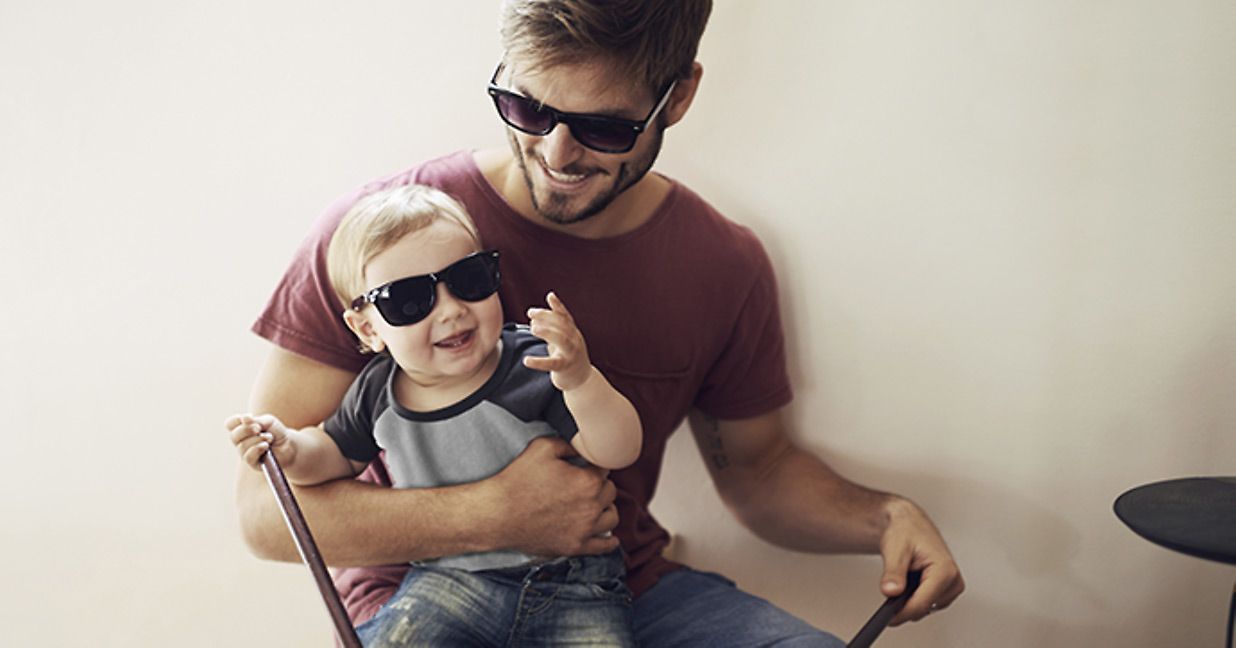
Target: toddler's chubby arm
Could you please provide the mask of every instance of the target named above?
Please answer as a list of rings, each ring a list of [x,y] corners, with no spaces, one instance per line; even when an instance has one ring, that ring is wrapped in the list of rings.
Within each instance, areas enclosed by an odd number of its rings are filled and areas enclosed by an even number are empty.
[[[237,448],[243,461],[258,470],[261,458],[268,451],[274,452],[289,481],[295,485],[308,486],[355,475],[365,468],[366,464],[352,461],[344,456],[337,445],[319,425],[300,429],[289,429],[277,418],[269,414],[256,415],[240,414],[228,418],[225,423],[231,441]]]
[[[547,342],[549,355],[545,357],[525,357],[524,362],[529,368],[550,372],[554,385],[563,392],[565,402],[580,429],[571,444],[588,462],[606,469],[621,469],[631,464],[638,458],[642,444],[642,428],[638,414],[631,403],[609,383],[590,362],[585,342],[571,315],[557,295],[550,291],[546,298],[548,309],[532,308],[528,311],[531,333]]]

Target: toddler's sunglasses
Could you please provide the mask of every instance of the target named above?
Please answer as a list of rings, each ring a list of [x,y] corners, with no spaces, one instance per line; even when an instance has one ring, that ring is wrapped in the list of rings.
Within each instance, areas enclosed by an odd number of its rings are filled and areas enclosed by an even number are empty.
[[[352,300],[351,309],[359,311],[367,304],[373,304],[386,322],[392,326],[407,326],[425,319],[432,311],[436,303],[437,283],[444,283],[453,296],[464,301],[475,302],[483,300],[496,292],[500,284],[497,250],[488,250],[471,254],[438,272],[399,279],[374,288]]]
[[[633,148],[639,135],[646,130],[666,104],[677,80],[668,83],[655,106],[644,120],[636,121],[596,114],[564,112],[495,84],[504,64],[499,63],[488,86],[488,92],[493,99],[498,113],[505,123],[522,132],[537,136],[547,135],[560,123],[566,124],[574,138],[585,147],[604,153],[625,153]]]

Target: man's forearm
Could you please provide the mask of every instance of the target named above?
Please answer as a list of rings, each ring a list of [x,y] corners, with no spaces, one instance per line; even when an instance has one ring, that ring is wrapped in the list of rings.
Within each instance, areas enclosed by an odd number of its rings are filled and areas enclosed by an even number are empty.
[[[761,466],[732,465],[722,469],[735,472],[719,485],[722,498],[742,523],[759,536],[780,546],[801,551],[839,553],[870,553],[878,551],[880,540],[892,517],[898,514],[901,507],[914,505],[899,497],[869,489],[844,479],[815,456],[788,443],[773,461]]]
[[[879,553],[884,563],[879,590],[886,596],[894,596],[904,591],[908,571],[918,571],[923,579],[918,591],[892,620],[891,625],[923,619],[932,611],[947,607],[965,590],[965,582],[939,531],[924,511],[912,502],[899,496],[875,491],[845,480],[812,455],[792,446],[762,473],[750,476],[750,491],[743,495],[733,493],[726,497],[727,502],[746,526],[765,539],[790,549],[812,552],[849,553]]]
[[[946,607],[964,591],[964,580],[938,529],[922,509],[905,498],[865,488],[841,477],[817,457],[798,448],[786,435],[779,410],[747,419],[723,421],[694,410],[689,418],[692,432],[723,500],[743,523],[760,537],[786,548],[810,552],[879,553],[884,563],[880,591],[889,597],[902,593],[909,570],[922,573],[922,585],[892,621],[893,625],[923,618],[933,609]]]
[[[294,490],[326,562],[339,566],[392,564],[464,552],[491,549],[497,540],[490,530],[503,528],[505,521],[493,519],[492,514],[505,512],[484,496],[494,492],[490,485],[482,483],[445,489],[397,490],[347,479]],[[289,426],[299,428],[319,424],[335,410],[355,375],[277,347],[272,347],[250,396],[250,411],[272,413]],[[299,557],[275,500],[260,472],[242,464],[237,480],[237,504],[242,532],[248,547],[258,556],[270,560],[296,561]]]
[[[618,540],[603,535],[617,524],[612,505],[616,490],[599,471],[583,470],[562,460],[571,452],[565,442],[535,439],[521,455],[496,476],[470,484],[434,489],[393,489],[346,479],[296,490],[297,497],[327,563],[338,566],[394,564],[461,553],[511,548],[537,555],[569,555],[606,552],[615,548]],[[274,413],[286,424],[297,427],[315,425],[330,415],[351,383],[353,375],[273,346],[267,362],[256,381],[250,401],[250,411]],[[294,562],[299,557],[274,498],[260,473],[242,464],[237,481],[237,504],[242,532],[248,547],[261,558]]]
[[[352,566],[394,564],[460,553],[496,549],[499,540],[486,530],[503,527],[496,515],[500,513],[486,494],[485,482],[439,489],[394,489],[346,479],[311,487],[295,489],[297,500],[306,517],[325,560],[332,566]],[[254,555],[269,560],[296,562],[300,558],[274,498],[261,474],[243,465],[237,484],[237,502],[244,539]]]
[[[615,488],[599,468],[581,468],[563,460],[574,454],[563,440],[543,437],[533,440],[520,456],[498,474],[478,482],[432,489],[393,489],[347,479],[297,490],[297,497],[327,563],[338,566],[393,564],[462,553],[510,548],[534,555],[571,555],[603,553],[617,548],[618,540],[607,533],[616,525]],[[295,561],[298,556],[272,495],[258,472],[245,467],[238,479],[238,506],[246,542],[257,556],[274,560]]]

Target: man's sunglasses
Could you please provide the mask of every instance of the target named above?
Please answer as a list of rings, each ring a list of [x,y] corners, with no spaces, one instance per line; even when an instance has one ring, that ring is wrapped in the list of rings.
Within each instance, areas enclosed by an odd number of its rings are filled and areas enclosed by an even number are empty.
[[[425,319],[433,310],[436,302],[437,284],[444,283],[453,296],[461,300],[471,302],[481,301],[498,291],[500,283],[500,274],[498,266],[498,251],[488,250],[469,255],[438,272],[399,279],[374,288],[352,301],[351,308],[358,311],[368,304],[373,304],[386,322],[392,326],[407,326]]]
[[[604,153],[625,153],[633,148],[639,135],[644,132],[667,103],[676,81],[671,81],[665,88],[655,106],[644,120],[636,121],[596,114],[564,112],[495,84],[504,64],[499,63],[488,86],[488,93],[493,98],[497,111],[505,123],[522,132],[538,136],[548,135],[560,122],[566,124],[574,138],[585,147]]]

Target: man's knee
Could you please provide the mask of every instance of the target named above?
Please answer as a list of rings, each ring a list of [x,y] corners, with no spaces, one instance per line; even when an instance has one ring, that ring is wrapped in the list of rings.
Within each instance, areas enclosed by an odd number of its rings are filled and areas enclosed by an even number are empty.
[[[844,648],[844,642],[832,635],[817,629],[765,600],[742,591],[727,579],[718,575],[686,569],[669,574],[636,601],[634,615],[636,636],[641,646],[707,645],[720,647],[757,645],[807,647]]]

